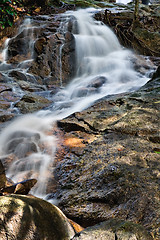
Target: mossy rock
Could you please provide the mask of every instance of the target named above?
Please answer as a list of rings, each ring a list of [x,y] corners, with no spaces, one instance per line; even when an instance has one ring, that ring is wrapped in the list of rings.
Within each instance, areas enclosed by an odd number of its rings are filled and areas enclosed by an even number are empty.
[[[11,194],[13,195],[7,196],[0,196],[0,206],[1,210],[0,217],[0,239],[3,240],[9,239],[8,240],[40,240],[67,240],[71,239],[74,235],[74,231],[64,214],[55,206],[41,199],[33,197]]]

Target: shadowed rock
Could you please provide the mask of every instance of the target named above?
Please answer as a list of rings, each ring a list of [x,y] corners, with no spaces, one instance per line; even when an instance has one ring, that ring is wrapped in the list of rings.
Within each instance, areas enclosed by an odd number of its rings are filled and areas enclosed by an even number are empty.
[[[7,187],[5,187],[1,189],[1,193],[5,194],[3,195],[8,194],[12,194],[10,193],[19,194],[26,195],[37,182],[37,180],[35,179],[27,179],[29,180],[25,180],[12,185]]]
[[[0,199],[0,207],[1,211],[0,218],[1,223],[0,228],[0,240],[6,240],[6,234],[8,239],[9,240],[18,239],[25,240],[29,239],[36,240],[70,240],[74,235],[74,230],[65,216],[57,207],[41,199],[27,196],[17,195],[13,194],[9,196],[2,196]]]
[[[4,187],[6,183],[7,179],[6,180],[5,170],[3,165],[0,159],[0,189]]]

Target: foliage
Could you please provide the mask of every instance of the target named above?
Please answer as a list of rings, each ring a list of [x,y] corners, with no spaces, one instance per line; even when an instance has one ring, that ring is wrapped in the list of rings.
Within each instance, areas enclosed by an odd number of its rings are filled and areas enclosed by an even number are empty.
[[[3,29],[8,26],[12,26],[14,18],[17,16],[17,12],[14,7],[14,5],[18,5],[20,2],[20,0],[1,0],[0,3],[0,29]]]

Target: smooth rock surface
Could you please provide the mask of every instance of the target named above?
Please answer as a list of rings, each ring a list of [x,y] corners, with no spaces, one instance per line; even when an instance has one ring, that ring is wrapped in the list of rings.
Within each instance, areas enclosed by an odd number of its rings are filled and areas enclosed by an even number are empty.
[[[73,229],[64,214],[55,206],[45,201],[37,198],[13,194],[9,196],[0,196],[0,209],[1,207],[0,218],[1,223],[0,226],[0,239],[3,240],[9,239],[8,240],[40,240],[67,240],[71,239],[74,235]]]

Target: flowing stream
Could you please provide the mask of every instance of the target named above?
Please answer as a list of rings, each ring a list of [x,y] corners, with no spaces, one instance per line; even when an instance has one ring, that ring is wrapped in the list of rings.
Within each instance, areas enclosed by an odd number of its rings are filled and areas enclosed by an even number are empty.
[[[133,91],[145,84],[149,80],[146,76],[139,73],[134,70],[132,62],[133,54],[132,52],[122,47],[114,33],[106,26],[100,22],[93,19],[92,16],[95,10],[89,9],[87,10],[80,10],[63,14],[64,24],[67,25],[70,17],[74,17],[75,21],[75,25],[73,25],[73,30],[76,46],[76,75],[65,88],[58,91],[52,98],[53,103],[48,110],[44,110],[33,114],[29,114],[19,117],[15,120],[2,131],[0,137],[0,153],[3,158],[7,157],[12,152],[12,148],[15,148],[16,157],[10,166],[7,173],[8,177],[12,178],[16,182],[28,178],[35,178],[39,180],[31,193],[41,197],[46,195],[46,190],[47,182],[51,174],[50,167],[53,163],[56,149],[56,137],[50,134],[57,120],[61,120],[75,112],[81,111],[89,106],[99,99],[105,96],[124,92]],[[30,28],[31,22],[27,21],[20,29],[20,31],[25,30],[30,32],[31,39],[33,39],[33,33]],[[2,64],[6,64],[7,41],[3,54],[3,60]],[[28,146],[34,151],[29,155],[24,155]],[[33,45],[34,41],[30,41],[30,51],[33,51]],[[32,53],[28,61],[32,60],[33,54]],[[60,71],[62,71],[62,64],[60,64]],[[62,51],[63,45],[60,50],[60,57]],[[61,78],[60,83],[63,84]],[[24,66],[22,63],[20,66]]]

